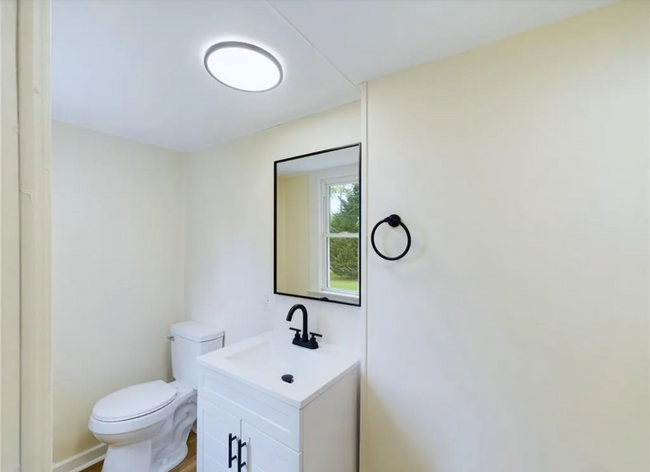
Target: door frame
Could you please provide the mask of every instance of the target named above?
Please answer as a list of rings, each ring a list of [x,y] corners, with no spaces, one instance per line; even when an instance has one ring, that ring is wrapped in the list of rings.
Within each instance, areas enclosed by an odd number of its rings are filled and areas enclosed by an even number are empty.
[[[20,370],[21,374],[20,443],[21,472],[42,472],[52,470],[52,373],[51,290],[51,106],[50,83],[50,0],[17,0],[18,50],[17,58],[18,66],[19,151],[20,241]]]
[[[1,0],[0,5],[0,207],[0,230],[1,234],[0,253],[0,361],[0,415],[2,422],[0,429],[0,470],[8,472],[16,472],[20,470],[20,253],[19,165],[18,108],[18,94],[16,52],[17,48],[17,0]]]

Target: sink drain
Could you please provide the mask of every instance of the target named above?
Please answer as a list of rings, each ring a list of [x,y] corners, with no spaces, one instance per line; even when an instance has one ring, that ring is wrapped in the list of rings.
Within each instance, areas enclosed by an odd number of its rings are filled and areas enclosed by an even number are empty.
[[[289,374],[286,374],[281,377],[281,378],[283,381],[290,384],[294,382],[294,379],[293,375]]]

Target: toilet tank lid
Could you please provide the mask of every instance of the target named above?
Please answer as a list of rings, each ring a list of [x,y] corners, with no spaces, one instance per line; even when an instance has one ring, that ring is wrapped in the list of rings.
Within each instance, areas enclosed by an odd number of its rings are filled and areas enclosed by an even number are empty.
[[[184,321],[186,322],[177,323],[172,325],[170,330],[172,335],[181,337],[198,343],[215,340],[224,336],[224,331],[212,326],[194,321]]]

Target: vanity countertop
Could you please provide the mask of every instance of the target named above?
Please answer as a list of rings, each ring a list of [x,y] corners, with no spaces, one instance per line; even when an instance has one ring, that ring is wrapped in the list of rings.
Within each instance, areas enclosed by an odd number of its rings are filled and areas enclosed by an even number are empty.
[[[260,390],[277,399],[298,408],[303,408],[343,377],[358,367],[360,363],[358,356],[346,349],[322,343],[318,349],[312,350],[292,345],[292,332],[270,331],[261,335],[253,337],[198,357],[199,365]],[[293,383],[286,383],[281,377],[287,374],[293,375]]]

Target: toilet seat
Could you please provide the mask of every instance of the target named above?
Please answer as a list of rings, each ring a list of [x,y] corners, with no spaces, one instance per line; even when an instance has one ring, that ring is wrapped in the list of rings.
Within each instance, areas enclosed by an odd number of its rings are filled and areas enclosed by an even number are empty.
[[[107,421],[96,418],[94,409],[89,421],[89,429],[95,434],[123,434],[150,427],[165,419],[174,412],[178,405],[186,401],[190,398],[196,395],[196,391],[177,382],[167,384],[163,381],[156,381],[161,383],[175,391],[172,400],[155,410],[130,419],[118,421]]]
[[[177,390],[162,380],[157,381],[142,383],[119,390],[105,397],[96,404],[93,409],[92,414],[95,419],[104,422],[118,422],[125,421],[151,414],[163,408],[171,403],[177,395]]]

